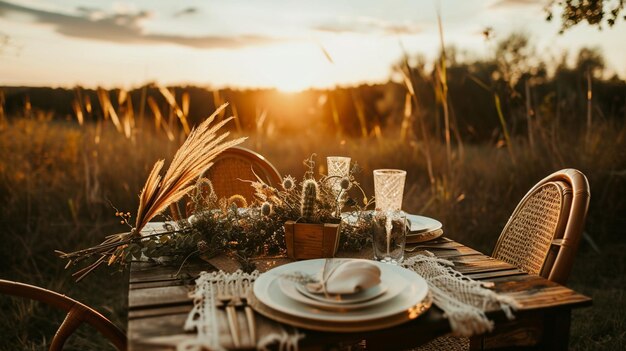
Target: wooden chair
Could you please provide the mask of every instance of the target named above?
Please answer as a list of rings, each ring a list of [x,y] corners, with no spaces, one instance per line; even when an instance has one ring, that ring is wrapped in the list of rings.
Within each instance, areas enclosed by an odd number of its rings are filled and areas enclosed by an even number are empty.
[[[572,268],[575,255],[582,235],[590,198],[590,190],[588,182],[583,173],[574,169],[563,169],[544,178],[531,188],[516,207],[504,228],[495,246],[492,257],[509,263],[530,274],[536,274],[563,285],[566,283]],[[427,350],[443,349],[456,350],[506,348],[513,345],[522,347],[533,346],[541,336],[536,321],[530,320],[527,329],[521,330],[517,328],[509,330],[505,328],[492,335],[470,339],[450,337],[441,337],[418,349]]]
[[[218,198],[229,197],[236,195],[242,195],[248,203],[254,202],[254,190],[249,183],[241,180],[249,180],[256,181],[258,177],[267,184],[274,187],[279,185],[282,181],[280,174],[274,166],[261,155],[246,148],[235,146],[224,151],[217,156],[212,166],[202,175],[211,181],[214,191]],[[193,211],[193,206],[186,198],[185,213],[182,212],[179,204],[173,204],[170,208],[173,220],[178,220],[189,214]]]
[[[126,350],[127,344],[127,339],[124,333],[104,316],[98,312],[87,306],[64,295],[39,287],[17,282],[0,279],[0,293],[13,296],[21,297],[42,302],[56,308],[67,311],[67,315],[52,339],[49,349],[52,351],[61,350],[69,336],[73,334],[82,323],[86,323],[92,326],[113,344],[118,350]]]

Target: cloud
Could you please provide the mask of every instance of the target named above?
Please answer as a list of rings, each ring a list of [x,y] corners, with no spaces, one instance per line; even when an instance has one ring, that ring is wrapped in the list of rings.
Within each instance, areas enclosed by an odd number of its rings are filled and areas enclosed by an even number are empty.
[[[37,23],[52,25],[57,33],[69,37],[104,41],[128,44],[151,44],[168,43],[197,48],[234,48],[271,43],[279,39],[255,35],[221,36],[216,35],[200,36],[187,36],[168,34],[146,33],[143,28],[144,22],[150,19],[153,14],[148,11],[125,12],[120,11],[108,13],[96,8],[86,7],[77,8],[78,15],[71,15],[43,10],[17,5],[0,0],[0,17],[8,17],[13,13],[31,15]],[[184,11],[189,13],[190,8]]]
[[[414,24],[407,22],[389,22],[378,19],[366,17],[356,17],[358,18],[343,19],[318,25],[312,28],[316,30],[335,33],[373,33],[396,34],[415,34],[421,32],[422,28]]]
[[[543,5],[546,2],[542,0],[499,0],[490,5],[491,8],[506,8],[510,7],[529,6]]]

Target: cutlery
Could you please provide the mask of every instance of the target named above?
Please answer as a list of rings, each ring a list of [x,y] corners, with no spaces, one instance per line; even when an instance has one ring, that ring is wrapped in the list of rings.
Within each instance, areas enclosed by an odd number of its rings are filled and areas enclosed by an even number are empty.
[[[229,285],[226,281],[221,281],[217,283],[217,287],[218,291],[216,296],[218,307],[222,307],[226,309],[228,323],[230,332],[232,337],[234,346],[238,349],[241,345],[239,334],[239,330],[237,321],[237,317],[234,303],[236,302],[233,295],[229,290]]]
[[[459,248],[455,247],[447,247],[431,245],[416,245],[409,248],[405,248],[405,252],[413,252],[417,250],[425,250],[429,249],[436,250],[456,250]]]
[[[252,294],[252,286],[251,282],[248,278],[244,278],[241,282],[240,291],[240,298],[244,307],[249,332],[251,341],[254,347],[256,347],[256,326],[254,312],[249,304],[248,297],[251,292]]]

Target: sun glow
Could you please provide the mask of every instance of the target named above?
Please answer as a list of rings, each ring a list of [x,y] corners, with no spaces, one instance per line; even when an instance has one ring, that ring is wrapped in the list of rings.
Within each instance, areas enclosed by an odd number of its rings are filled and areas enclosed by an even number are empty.
[[[312,87],[312,84],[303,80],[300,80],[296,78],[287,78],[284,80],[280,80],[274,81],[273,85],[281,92],[286,93],[297,93]]]
[[[261,48],[247,49],[246,56],[254,57],[254,70],[249,65],[246,74],[250,85],[261,87],[275,88],[282,92],[290,93],[305,90],[312,87],[327,87],[335,83],[335,79],[327,79],[332,76],[333,67],[324,59],[323,54],[316,46],[308,42],[290,42]]]

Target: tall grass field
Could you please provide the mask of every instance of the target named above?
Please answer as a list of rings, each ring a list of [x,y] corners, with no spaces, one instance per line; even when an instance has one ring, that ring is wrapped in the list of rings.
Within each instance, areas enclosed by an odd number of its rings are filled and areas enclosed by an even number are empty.
[[[0,278],[30,283],[64,293],[102,312],[122,329],[126,328],[128,272],[111,267],[98,270],[77,285],[53,250],[69,251],[97,244],[107,235],[128,230],[114,215],[117,210],[133,213],[138,205],[138,194],[156,159],[170,160],[190,129],[225,101],[231,103],[224,115],[237,117],[228,127],[235,136],[249,136],[244,146],[263,154],[283,174],[301,178],[305,170],[302,161],[314,153],[321,173],[325,173],[325,156],[349,156],[362,167],[357,178],[368,194],[373,194],[372,169],[397,168],[408,170],[403,205],[405,211],[440,219],[447,236],[489,254],[517,203],[536,182],[558,169],[577,168],[588,177],[591,188],[591,201],[585,232],[568,286],[593,298],[593,306],[573,311],[570,348],[576,350],[626,350],[626,259],[626,123],[625,82],[617,78],[602,78],[600,60],[589,54],[580,56],[575,66],[561,66],[554,74],[521,72],[514,81],[500,78],[492,72],[516,72],[497,60],[470,62],[441,59],[429,70],[407,59],[395,67],[403,82],[286,94],[273,90],[208,90],[203,88],[146,86],[132,90],[3,88],[0,103]],[[42,350],[48,342],[64,316],[37,303],[2,296],[0,300],[0,350]],[[67,350],[112,349],[94,330],[84,326],[68,341]]]

